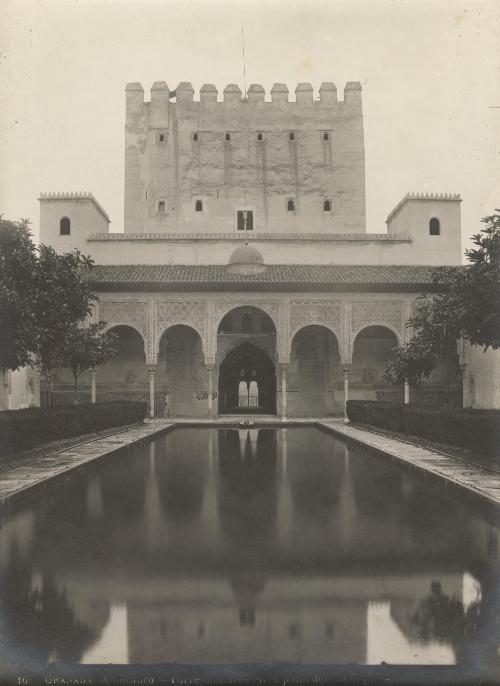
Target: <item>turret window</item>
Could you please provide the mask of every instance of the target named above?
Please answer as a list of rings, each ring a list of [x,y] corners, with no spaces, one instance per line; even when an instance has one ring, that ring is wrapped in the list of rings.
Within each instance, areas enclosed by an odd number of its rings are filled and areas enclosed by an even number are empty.
[[[157,143],[165,143],[166,141],[166,134],[162,132],[159,133],[158,132],[156,137]]]
[[[290,132],[289,135],[289,139],[290,141],[294,141],[295,140],[295,136],[293,132]]]
[[[193,141],[196,142],[198,141],[198,133],[194,133],[193,137]]]
[[[434,236],[439,235],[440,235],[440,222],[438,218],[433,217],[430,221],[429,224],[429,234]]]
[[[159,200],[157,203],[157,213],[160,214],[165,214],[166,210],[166,201],[164,200]]]
[[[332,201],[328,199],[325,199],[323,205],[323,211],[326,212],[331,212],[332,208]]]
[[[328,132],[324,132],[323,136],[323,140],[326,141],[330,140],[329,139],[329,135]]]
[[[294,212],[295,210],[295,205],[294,200],[290,198],[287,202],[287,211],[290,212]]]
[[[258,141],[262,141],[263,139],[263,135],[262,133],[258,133],[257,138]]]
[[[60,235],[70,235],[71,231],[71,223],[69,218],[67,217],[62,217],[60,220]]]
[[[239,209],[236,212],[236,227],[238,231],[249,231],[254,229],[254,219],[253,210]]]
[[[230,133],[226,133],[225,135],[225,139],[226,141],[230,141],[231,139]]]
[[[201,199],[197,199],[195,202],[195,211],[198,212],[203,212],[203,202]]]

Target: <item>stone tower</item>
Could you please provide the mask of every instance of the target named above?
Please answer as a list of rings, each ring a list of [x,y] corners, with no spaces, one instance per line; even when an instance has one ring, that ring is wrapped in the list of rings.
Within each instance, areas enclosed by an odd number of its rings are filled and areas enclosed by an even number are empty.
[[[346,83],[343,101],[338,101],[336,85],[323,82],[316,100],[310,83],[299,83],[295,90],[295,101],[290,101],[287,85],[277,83],[272,87],[270,101],[266,101],[263,86],[252,84],[245,98],[237,84],[224,87],[222,102],[218,100],[218,91],[213,84],[204,84],[196,101],[191,83],[182,83],[172,92],[164,81],[152,84],[150,102],[145,102],[141,83],[129,83],[126,88],[125,178],[125,204],[124,227],[126,233],[228,234],[236,231],[273,234],[365,233],[365,173],[361,86],[358,82]]]

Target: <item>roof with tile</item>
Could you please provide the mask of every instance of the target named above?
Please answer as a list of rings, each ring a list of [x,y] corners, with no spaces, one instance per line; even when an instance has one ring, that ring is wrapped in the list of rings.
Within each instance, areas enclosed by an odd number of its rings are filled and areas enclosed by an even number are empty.
[[[435,268],[428,266],[391,265],[387,266],[345,265],[267,265],[263,273],[247,275],[228,273],[224,265],[136,265],[98,265],[93,268],[90,277],[96,291],[198,291],[202,290],[225,291],[229,290],[256,291],[373,291],[389,292],[396,291],[417,292],[438,290],[432,279]]]

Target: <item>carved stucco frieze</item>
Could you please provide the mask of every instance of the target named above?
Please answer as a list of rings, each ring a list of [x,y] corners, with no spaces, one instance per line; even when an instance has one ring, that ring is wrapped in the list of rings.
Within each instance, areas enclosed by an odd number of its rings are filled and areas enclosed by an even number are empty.
[[[142,336],[147,349],[147,343],[150,337],[149,301],[140,302],[136,301],[99,301],[98,315],[99,319],[106,321],[108,329],[113,326],[124,325],[135,328]]]
[[[388,327],[397,335],[399,340],[403,341],[405,337],[405,327],[407,308],[405,300],[398,301],[391,300],[388,301],[353,302],[351,306],[351,338],[353,343],[358,333],[367,326],[379,325]]]
[[[176,325],[184,325],[192,327],[200,335],[203,350],[206,351],[208,310],[207,302],[173,301],[166,302],[161,301],[156,304],[156,318],[155,347],[157,352],[159,346],[161,335],[169,328]]]

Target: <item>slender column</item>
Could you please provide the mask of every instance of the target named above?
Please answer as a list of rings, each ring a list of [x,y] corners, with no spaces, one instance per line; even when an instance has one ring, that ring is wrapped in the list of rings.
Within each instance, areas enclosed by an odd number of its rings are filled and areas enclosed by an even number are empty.
[[[404,383],[404,403],[406,404],[410,404],[410,388],[409,384],[408,379],[405,378]]]
[[[213,417],[213,377],[215,365],[211,364],[206,365],[208,384],[208,394],[207,398],[208,410],[208,416],[209,418]]]
[[[95,368],[91,368],[91,403],[94,404],[96,403],[96,372]]]
[[[151,366],[148,370],[149,376],[149,417],[154,419],[155,413],[155,368]]]
[[[280,363],[281,383],[281,419],[285,422],[287,419],[287,375],[289,364],[287,363]]]
[[[344,422],[347,423],[349,422],[347,414],[347,405],[349,397],[349,380],[352,368],[352,365],[344,365],[343,370],[344,394]]]

